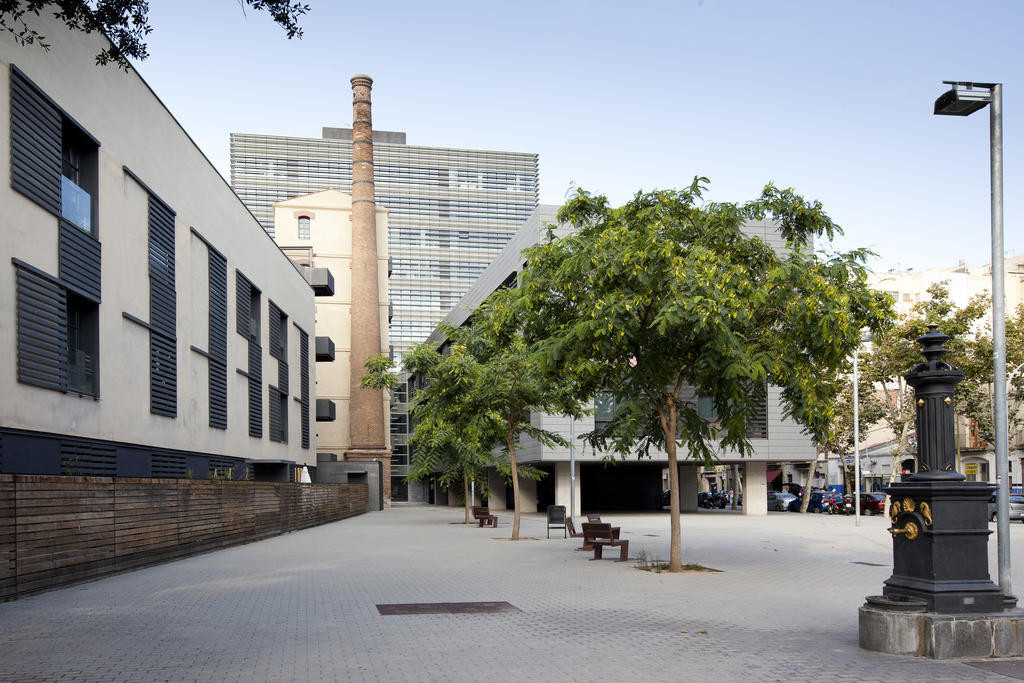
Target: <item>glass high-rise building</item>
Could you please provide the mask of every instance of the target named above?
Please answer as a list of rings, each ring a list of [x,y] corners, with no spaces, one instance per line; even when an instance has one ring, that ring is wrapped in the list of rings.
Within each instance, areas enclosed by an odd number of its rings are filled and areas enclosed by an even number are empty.
[[[392,270],[389,282],[389,299],[394,309],[388,334],[398,366],[405,351],[425,340],[528,218],[538,203],[538,155],[530,153],[474,150],[407,145],[405,133],[374,130],[375,201],[389,210],[388,239]],[[352,168],[351,128],[324,128],[320,138],[232,133],[230,148],[232,188],[269,233],[274,234],[273,203],[330,188],[351,194]],[[402,501],[408,461],[407,393],[404,386],[392,396],[392,499]],[[408,497],[417,500],[422,492],[410,492]]]
[[[405,132],[374,131],[375,200],[389,211],[389,248],[392,264],[389,293],[394,311],[389,333],[397,364],[403,353],[425,339],[530,215],[538,202],[538,155],[530,153],[474,150],[407,145]],[[351,193],[351,128],[324,128],[322,139],[236,133],[230,135],[231,186],[268,232],[273,233],[273,202],[330,188]]]

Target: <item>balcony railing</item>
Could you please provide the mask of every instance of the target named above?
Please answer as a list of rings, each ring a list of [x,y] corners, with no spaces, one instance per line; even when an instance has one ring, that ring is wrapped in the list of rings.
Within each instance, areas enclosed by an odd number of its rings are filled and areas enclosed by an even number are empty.
[[[62,175],[61,180],[62,184],[61,189],[61,212],[63,217],[84,231],[91,234],[91,195],[67,177]]]

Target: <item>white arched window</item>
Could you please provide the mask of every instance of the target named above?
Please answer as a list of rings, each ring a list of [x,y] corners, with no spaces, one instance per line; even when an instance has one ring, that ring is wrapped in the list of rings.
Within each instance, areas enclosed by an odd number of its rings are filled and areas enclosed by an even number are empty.
[[[298,219],[298,239],[310,239],[310,218],[307,216],[300,216]]]

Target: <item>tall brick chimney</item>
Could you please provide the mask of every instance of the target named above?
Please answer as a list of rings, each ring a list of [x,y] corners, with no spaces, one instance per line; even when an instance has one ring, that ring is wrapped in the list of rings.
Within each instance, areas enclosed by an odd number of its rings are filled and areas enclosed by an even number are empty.
[[[385,506],[390,504],[390,452],[386,446],[384,397],[380,391],[361,387],[360,382],[365,372],[364,364],[367,359],[382,352],[376,217],[374,194],[373,140],[370,98],[372,79],[365,75],[355,75],[351,80],[353,96],[352,157],[352,272],[350,400],[350,450],[346,452],[345,459],[351,461],[381,460]]]

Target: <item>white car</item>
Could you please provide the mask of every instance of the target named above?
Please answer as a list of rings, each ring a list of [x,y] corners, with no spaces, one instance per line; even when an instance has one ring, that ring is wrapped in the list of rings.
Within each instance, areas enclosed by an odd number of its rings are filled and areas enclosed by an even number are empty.
[[[1009,521],[1019,520],[1024,522],[1024,495],[1012,494],[1009,501]],[[994,522],[997,519],[996,494],[992,494],[988,504],[988,512],[989,520]]]
[[[767,495],[767,506],[769,511],[787,511],[789,503],[797,498],[794,494],[786,492],[781,492],[769,491]]]

